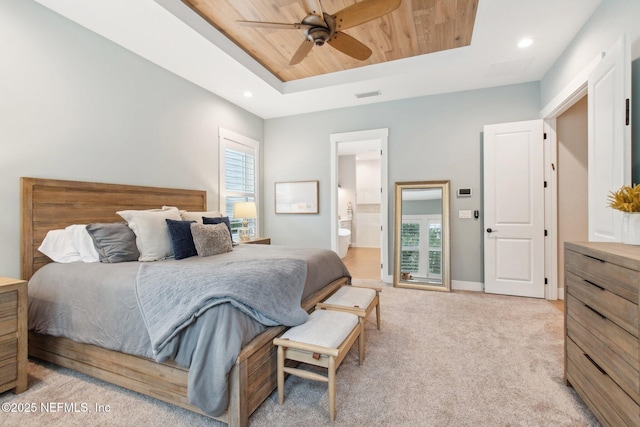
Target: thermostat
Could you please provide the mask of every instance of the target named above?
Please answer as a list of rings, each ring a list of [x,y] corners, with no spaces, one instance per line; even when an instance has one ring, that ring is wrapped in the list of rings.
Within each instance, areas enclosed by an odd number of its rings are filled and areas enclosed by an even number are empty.
[[[458,198],[459,197],[471,197],[472,193],[472,189],[470,188],[459,188],[457,191]]]

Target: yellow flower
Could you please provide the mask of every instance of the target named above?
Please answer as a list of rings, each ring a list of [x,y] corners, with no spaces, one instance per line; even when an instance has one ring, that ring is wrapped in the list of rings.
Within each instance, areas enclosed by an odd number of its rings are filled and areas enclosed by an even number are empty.
[[[635,186],[623,186],[615,192],[610,192],[608,197],[609,207],[625,212],[640,212],[640,184],[636,184]]]

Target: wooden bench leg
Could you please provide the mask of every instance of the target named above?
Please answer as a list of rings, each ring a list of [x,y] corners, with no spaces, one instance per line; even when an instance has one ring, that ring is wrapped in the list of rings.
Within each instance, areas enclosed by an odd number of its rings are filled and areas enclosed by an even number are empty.
[[[380,303],[378,299],[378,303],[376,306],[376,313],[377,329],[380,330],[381,328],[381,322],[380,307]]]
[[[282,405],[284,401],[284,349],[282,346],[278,346],[277,353],[277,383],[279,404]]]
[[[366,343],[365,336],[365,330],[364,325],[365,319],[361,318],[359,320],[360,334],[358,339],[359,349],[359,365],[363,365],[362,364],[365,358],[365,347]]]
[[[328,387],[329,409],[329,413],[331,422],[335,421],[335,412],[336,390],[336,383],[335,385],[336,376],[335,357],[329,355],[328,372]]]

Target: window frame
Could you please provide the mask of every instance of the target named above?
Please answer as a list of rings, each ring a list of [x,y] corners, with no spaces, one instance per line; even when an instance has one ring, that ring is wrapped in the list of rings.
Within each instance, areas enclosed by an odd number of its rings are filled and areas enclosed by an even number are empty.
[[[254,189],[253,196],[256,206],[258,214],[254,222],[255,238],[260,236],[260,184],[259,174],[260,170],[260,142],[224,128],[219,128],[219,159],[218,163],[219,169],[219,192],[219,211],[229,218],[233,225],[238,219],[233,218],[233,212],[226,212],[226,201],[227,197],[245,197],[251,193],[232,191],[226,190],[226,149],[229,148],[239,151],[249,152],[253,151],[254,159]],[[237,239],[237,231],[234,235],[234,240]],[[232,233],[234,228],[232,226]]]

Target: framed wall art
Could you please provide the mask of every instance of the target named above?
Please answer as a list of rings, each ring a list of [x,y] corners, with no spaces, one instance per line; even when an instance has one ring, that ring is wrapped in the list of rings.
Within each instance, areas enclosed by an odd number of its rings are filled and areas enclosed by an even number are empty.
[[[318,191],[319,185],[319,181],[275,182],[275,214],[315,214],[319,213]]]

